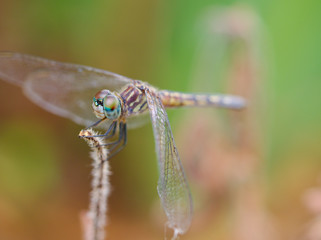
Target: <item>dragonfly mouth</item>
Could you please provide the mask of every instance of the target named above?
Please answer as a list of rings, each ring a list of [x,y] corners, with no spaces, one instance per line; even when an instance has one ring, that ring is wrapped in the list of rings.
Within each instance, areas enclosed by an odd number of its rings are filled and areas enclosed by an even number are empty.
[[[92,103],[93,111],[94,113],[97,118],[102,119],[106,117],[104,114],[104,110],[102,105],[100,105],[96,106],[94,102]]]

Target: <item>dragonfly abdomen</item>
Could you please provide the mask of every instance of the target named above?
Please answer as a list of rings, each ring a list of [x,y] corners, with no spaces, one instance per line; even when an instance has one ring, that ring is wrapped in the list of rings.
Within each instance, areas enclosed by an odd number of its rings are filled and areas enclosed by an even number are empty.
[[[165,90],[158,92],[164,106],[167,107],[211,107],[211,106],[224,108],[239,109],[245,107],[245,101],[243,98],[231,95],[217,94],[197,94],[187,93],[175,92]]]

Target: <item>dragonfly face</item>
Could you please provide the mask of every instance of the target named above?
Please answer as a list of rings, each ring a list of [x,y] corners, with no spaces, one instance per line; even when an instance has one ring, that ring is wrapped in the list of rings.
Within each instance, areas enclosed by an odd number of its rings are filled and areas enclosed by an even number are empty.
[[[113,93],[108,90],[105,89],[100,91],[94,96],[92,106],[95,114],[97,118],[102,119],[107,118],[111,120],[115,120],[118,119],[121,114],[121,103],[119,98]]]

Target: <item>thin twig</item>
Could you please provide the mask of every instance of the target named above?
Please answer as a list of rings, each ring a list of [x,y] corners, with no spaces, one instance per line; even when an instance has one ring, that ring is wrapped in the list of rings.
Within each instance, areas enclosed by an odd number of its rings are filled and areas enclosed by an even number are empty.
[[[92,190],[90,196],[90,203],[89,210],[83,214],[82,213],[81,219],[83,227],[83,236],[84,240],[104,240],[105,236],[106,215],[107,207],[107,199],[110,193],[110,189],[109,176],[111,173],[109,169],[109,164],[107,160],[108,154],[108,149],[104,145],[105,143],[102,137],[91,137],[99,134],[95,132],[91,129],[81,130],[79,136],[83,138],[87,143],[92,150],[91,157],[93,160],[92,167],[93,165],[92,174]]]

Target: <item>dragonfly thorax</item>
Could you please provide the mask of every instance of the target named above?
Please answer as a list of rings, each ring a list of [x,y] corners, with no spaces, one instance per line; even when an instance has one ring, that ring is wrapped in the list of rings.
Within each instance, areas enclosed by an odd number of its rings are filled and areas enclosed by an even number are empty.
[[[108,90],[105,89],[100,91],[94,96],[92,106],[95,114],[97,118],[102,119],[107,118],[113,120],[115,120],[119,118],[121,114],[121,102],[118,96]]]

